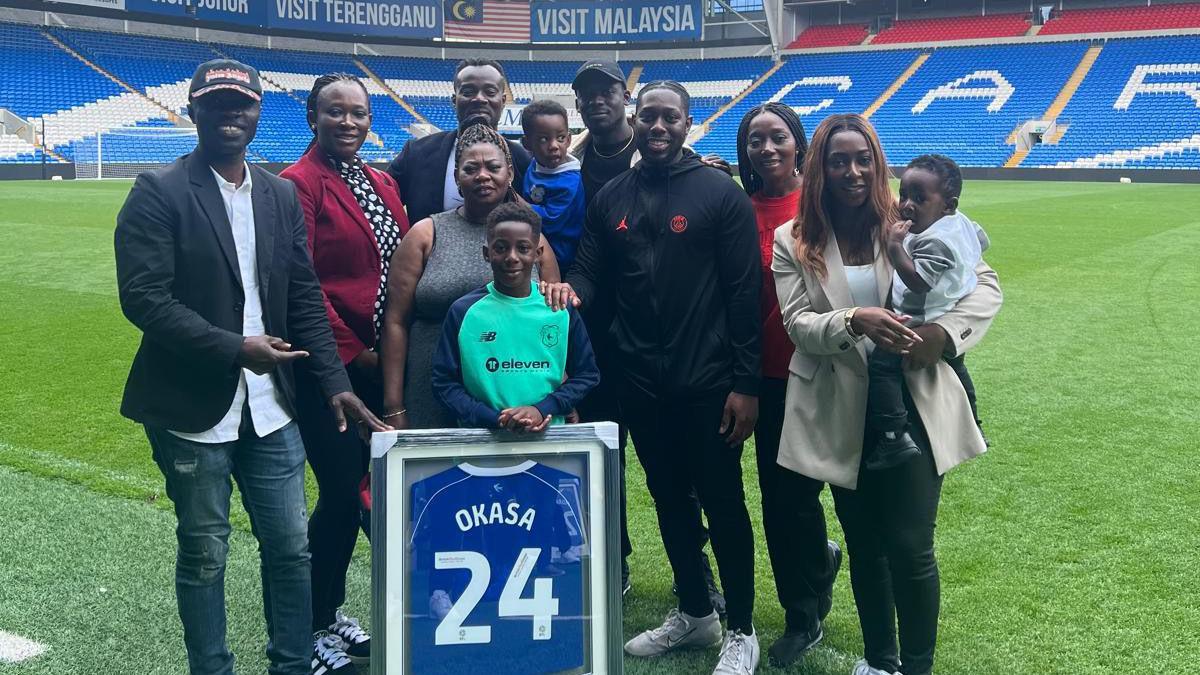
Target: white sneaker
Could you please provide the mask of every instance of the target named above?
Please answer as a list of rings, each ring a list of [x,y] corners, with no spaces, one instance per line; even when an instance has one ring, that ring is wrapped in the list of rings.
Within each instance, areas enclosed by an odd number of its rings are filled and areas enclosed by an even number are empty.
[[[850,675],[896,675],[892,672],[878,669],[871,667],[865,659],[860,659],[855,665]]]
[[[718,664],[712,675],[753,675],[759,662],[760,650],[756,634],[747,636],[739,630],[727,631]]]
[[[346,645],[345,651],[355,665],[365,665],[369,663],[371,639],[369,634],[361,628],[358,619],[346,616],[339,608],[335,613],[335,623],[330,626],[328,632],[341,638]]]
[[[311,675],[354,675],[356,670],[345,650],[347,645],[339,636],[330,634],[324,630],[314,634],[314,646],[311,664]]]
[[[634,656],[648,657],[657,656],[676,649],[698,649],[715,647],[722,642],[722,629],[718,615],[715,611],[704,617],[693,617],[672,608],[661,627],[648,630],[636,636],[626,643],[624,647],[625,652]]]

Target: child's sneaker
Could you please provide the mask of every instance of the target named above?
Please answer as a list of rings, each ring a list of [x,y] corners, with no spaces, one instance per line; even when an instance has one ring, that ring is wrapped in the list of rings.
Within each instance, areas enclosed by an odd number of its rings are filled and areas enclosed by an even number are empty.
[[[329,633],[340,637],[346,645],[346,652],[352,661],[357,665],[363,665],[368,663],[370,658],[370,635],[361,628],[358,619],[346,616],[340,609],[335,612],[335,623],[329,627]]]
[[[357,671],[350,658],[345,651],[346,644],[339,636],[330,634],[324,630],[314,634],[314,642],[313,655],[311,663],[311,675],[357,675]]]
[[[873,450],[866,459],[865,467],[872,471],[888,469],[898,466],[921,454],[920,450],[906,430],[898,432],[885,432],[880,434]]]

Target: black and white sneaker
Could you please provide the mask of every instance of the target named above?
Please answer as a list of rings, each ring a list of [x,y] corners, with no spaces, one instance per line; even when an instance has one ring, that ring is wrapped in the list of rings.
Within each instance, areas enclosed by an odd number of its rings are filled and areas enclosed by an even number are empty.
[[[314,646],[311,670],[311,675],[357,675],[357,670],[345,650],[347,645],[339,636],[331,634],[325,631],[321,631],[314,634]]]
[[[361,628],[358,619],[346,616],[340,609],[335,612],[335,623],[330,626],[328,632],[341,638],[345,645],[345,651],[355,665],[364,665],[370,662],[370,635]]]

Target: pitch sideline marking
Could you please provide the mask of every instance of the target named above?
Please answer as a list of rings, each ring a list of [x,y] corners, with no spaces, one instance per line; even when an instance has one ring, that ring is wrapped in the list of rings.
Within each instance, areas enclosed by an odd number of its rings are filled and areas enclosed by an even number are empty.
[[[7,663],[19,663],[37,656],[46,651],[47,647],[39,643],[5,631],[0,631],[0,662]]]

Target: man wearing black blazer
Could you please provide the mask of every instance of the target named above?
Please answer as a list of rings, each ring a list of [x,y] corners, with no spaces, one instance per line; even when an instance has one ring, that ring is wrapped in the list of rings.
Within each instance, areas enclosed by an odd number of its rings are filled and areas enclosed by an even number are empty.
[[[338,355],[307,249],[305,221],[293,185],[245,162],[245,149],[255,134],[261,109],[261,83],[255,69],[232,60],[220,59],[201,64],[190,83],[188,112],[197,129],[197,149],[164,169],[140,175],[118,216],[114,241],[121,310],[144,333],[128,379],[120,412],[143,424],[177,516],[176,590],[190,673],[232,673],[234,660],[225,640],[224,571],[228,546],[231,475],[237,482],[261,548],[270,673],[309,674],[313,649],[304,474],[305,453],[292,415],[294,383],[291,363],[302,358],[321,383],[340,427],[345,427],[347,414],[375,430],[387,429],[354,395]]]
[[[388,172],[396,179],[410,222],[414,224],[434,214],[453,209],[464,203],[454,180],[453,155],[458,132],[480,122],[496,129],[507,100],[507,80],[502,65],[495,60],[472,58],[458,62],[454,76],[452,101],[456,111],[459,129],[435,133],[425,137],[408,141],[389,167]],[[519,143],[508,140],[515,171],[513,187],[521,194],[523,179],[531,160],[527,151]]]

